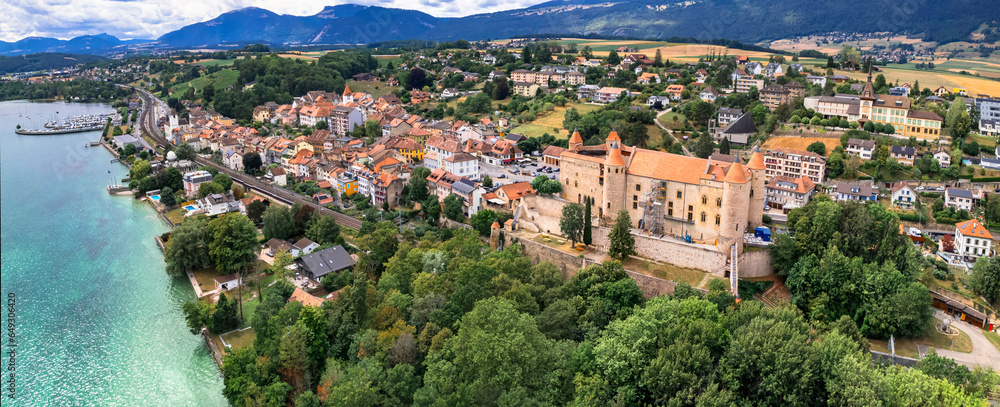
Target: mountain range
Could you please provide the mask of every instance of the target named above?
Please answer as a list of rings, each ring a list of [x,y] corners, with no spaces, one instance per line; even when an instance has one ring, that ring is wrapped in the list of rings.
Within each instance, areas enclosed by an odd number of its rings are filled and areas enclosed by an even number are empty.
[[[440,18],[419,11],[349,4],[325,7],[321,12],[310,16],[284,15],[253,7],[230,11],[208,21],[189,25],[163,35],[155,40],[122,40],[106,34],[79,37],[68,40],[31,37],[12,43],[0,42],[0,55],[16,55],[40,52],[108,53],[138,44],[152,48],[208,47],[223,44],[260,42],[287,45],[333,44],[357,44],[406,39],[441,40],[480,40],[535,34],[581,34],[649,38],[690,37],[702,39],[731,39],[748,43],[829,32],[889,32],[921,34],[929,41],[947,42],[966,39],[980,25],[1000,20],[1000,9],[995,7],[995,0],[963,0],[917,1],[904,4],[895,0],[695,0],[671,2],[648,0],[554,0],[526,8],[454,18]]]

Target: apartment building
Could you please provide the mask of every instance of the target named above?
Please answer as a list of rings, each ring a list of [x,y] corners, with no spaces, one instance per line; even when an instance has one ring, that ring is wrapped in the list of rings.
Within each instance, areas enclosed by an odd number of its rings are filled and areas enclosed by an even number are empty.
[[[768,150],[764,153],[765,175],[768,179],[780,176],[792,178],[805,177],[809,178],[813,183],[822,183],[825,177],[825,171],[826,159],[818,154],[806,151],[787,149],[775,149],[773,150]]]

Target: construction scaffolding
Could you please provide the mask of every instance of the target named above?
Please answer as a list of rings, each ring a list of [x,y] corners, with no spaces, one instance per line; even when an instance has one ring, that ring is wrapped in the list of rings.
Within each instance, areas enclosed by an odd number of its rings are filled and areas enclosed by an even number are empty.
[[[663,209],[666,198],[666,181],[659,181],[654,184],[652,190],[646,193],[643,216],[640,222],[640,228],[652,235],[663,235]]]

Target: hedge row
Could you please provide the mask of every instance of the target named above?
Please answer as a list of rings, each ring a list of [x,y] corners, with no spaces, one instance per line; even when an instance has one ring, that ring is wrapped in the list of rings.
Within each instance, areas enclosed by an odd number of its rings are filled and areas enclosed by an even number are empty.
[[[921,217],[917,215],[913,214],[903,213],[896,213],[901,221],[918,222],[922,224],[927,223],[927,217]]]

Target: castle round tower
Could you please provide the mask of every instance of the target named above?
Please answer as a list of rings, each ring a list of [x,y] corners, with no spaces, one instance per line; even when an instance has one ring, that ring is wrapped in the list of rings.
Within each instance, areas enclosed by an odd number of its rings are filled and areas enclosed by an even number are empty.
[[[620,139],[617,139],[617,133],[613,131],[607,141],[609,148],[607,156],[604,165],[603,206],[599,212],[607,219],[614,219],[619,211],[623,209],[625,193],[626,175],[626,165],[620,149]],[[613,137],[618,140],[612,140]]]
[[[764,173],[765,167],[763,156],[757,149],[751,157],[746,167],[751,172],[750,187],[750,199],[748,219],[749,224],[753,227],[763,226],[762,216],[766,198],[765,177]]]
[[[721,210],[721,214],[718,246],[723,250],[728,250],[733,243],[737,243],[737,248],[742,248],[742,239],[748,223],[748,207],[750,203],[750,193],[751,183],[747,176],[747,171],[743,165],[738,162],[732,165],[724,178],[723,193],[723,204]]]

